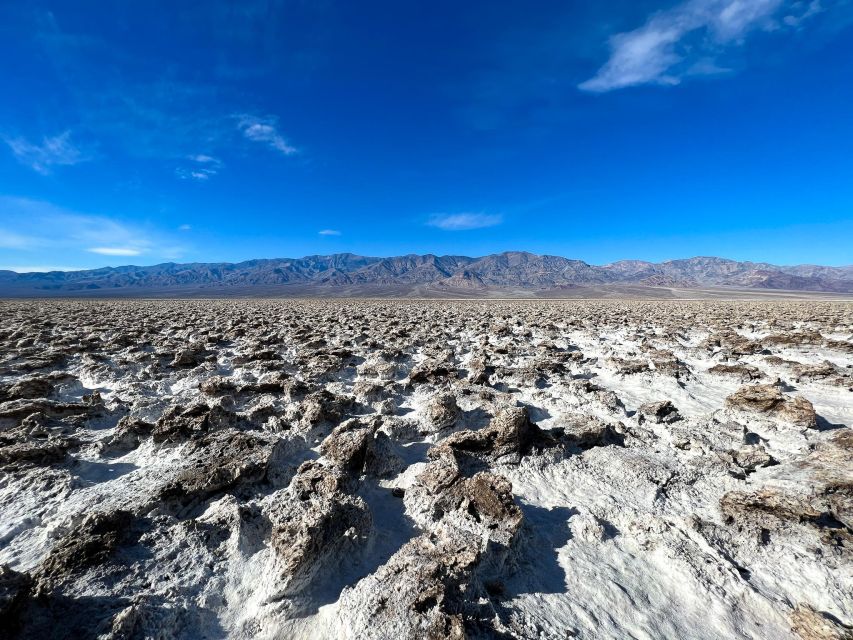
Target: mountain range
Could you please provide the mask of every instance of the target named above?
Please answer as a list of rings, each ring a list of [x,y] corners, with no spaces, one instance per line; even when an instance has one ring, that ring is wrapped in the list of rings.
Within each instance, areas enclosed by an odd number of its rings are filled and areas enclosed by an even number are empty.
[[[120,266],[89,270],[22,273],[0,270],[0,296],[77,295],[428,295],[479,296],[503,291],[516,295],[524,291],[539,295],[594,288],[639,287],[643,288],[772,290],[853,293],[853,265],[838,267],[811,265],[781,266],[711,257],[697,257],[655,263],[630,259],[600,266],[567,258],[523,252],[505,252],[481,257],[421,255],[409,255],[385,258],[360,256],[348,253],[292,259],[262,259],[233,263],[167,263],[150,266]]]

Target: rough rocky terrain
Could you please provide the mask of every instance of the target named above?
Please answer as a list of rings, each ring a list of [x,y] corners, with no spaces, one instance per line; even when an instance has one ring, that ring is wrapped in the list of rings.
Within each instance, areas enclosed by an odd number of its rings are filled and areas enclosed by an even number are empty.
[[[853,304],[836,302],[276,301],[149,301],[34,300],[0,302],[0,638],[550,638],[851,639],[853,631]]]

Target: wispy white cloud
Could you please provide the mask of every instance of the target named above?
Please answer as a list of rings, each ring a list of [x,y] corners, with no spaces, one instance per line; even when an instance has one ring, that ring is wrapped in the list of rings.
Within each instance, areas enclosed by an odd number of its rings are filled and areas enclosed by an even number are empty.
[[[20,264],[27,264],[30,260],[49,261],[51,253],[60,253],[67,257],[77,257],[81,259],[88,254],[117,257],[124,257],[144,255],[161,258],[176,259],[186,253],[186,246],[170,234],[147,226],[126,223],[111,217],[78,213],[41,201],[0,195],[0,216],[9,221],[0,232],[0,246],[13,251],[25,252],[28,258],[19,257]]]
[[[642,84],[677,85],[687,76],[719,74],[728,70],[716,60],[729,48],[741,45],[752,32],[777,30],[784,25],[793,26],[821,11],[820,2],[791,2],[787,0],[689,0],[669,10],[658,12],[649,17],[645,25],[635,30],[614,35],[610,38],[611,56],[594,77],[578,85],[582,90],[599,93]],[[787,9],[781,23],[778,18],[783,7]]]
[[[318,232],[318,234],[322,236],[340,236],[343,234],[338,230],[328,229],[324,229]]]
[[[273,116],[267,116],[261,117],[247,114],[237,116],[237,126],[245,138],[252,141],[263,143],[275,150],[285,155],[292,155],[298,153],[298,149],[289,144],[278,130],[278,120]]]
[[[810,2],[794,2],[794,11],[788,15],[784,16],[783,20],[784,24],[790,27],[798,27],[806,20],[826,10],[822,5],[821,0],[813,0]]]
[[[192,226],[188,224],[181,224],[178,228],[178,230],[183,231],[190,231],[192,228]]]
[[[107,217],[72,213],[62,213],[54,216],[54,220],[60,223],[65,230],[66,237],[82,246],[87,252],[105,255],[121,256],[138,255],[148,252],[158,244],[145,230],[123,223]]]
[[[86,249],[88,252],[102,255],[113,256],[135,256],[140,255],[144,252],[140,249],[128,247],[93,247]]]
[[[80,270],[80,267],[48,265],[0,265],[0,270],[11,271],[19,273],[43,272],[62,271],[73,271]]]
[[[68,166],[77,164],[88,159],[71,141],[71,131],[66,131],[54,137],[44,137],[41,144],[33,143],[22,137],[14,138],[3,137],[6,143],[20,162],[29,166],[36,171],[44,175],[49,174],[53,165],[63,165]]]
[[[14,13],[28,16],[27,22],[19,24],[14,18],[9,28],[27,29],[28,37],[44,58],[49,60],[64,94],[69,94],[82,129],[100,138],[109,138],[110,145],[136,157],[171,160],[189,150],[200,149],[227,157],[236,136],[244,136],[235,127],[235,114],[251,113],[255,106],[245,102],[240,82],[294,71],[306,61],[324,53],[326,48],[312,43],[294,56],[292,7],[279,0],[251,0],[239,3],[239,9],[211,3],[196,15],[175,13],[173,26],[180,31],[200,28],[230,47],[250,51],[259,47],[265,52],[249,65],[243,64],[229,52],[212,61],[206,73],[184,73],[193,70],[169,64],[158,74],[138,74],[131,70],[149,65],[165,52],[133,47],[117,47],[114,34],[100,32],[89,25],[61,19],[60,13],[37,7]],[[114,19],[133,21],[137,13],[132,3],[115,9]],[[300,3],[297,13],[307,11],[319,22],[327,9],[307,6],[320,3]]]
[[[213,176],[217,174],[224,164],[217,158],[203,154],[188,156],[187,161],[192,164],[188,166],[179,167],[175,170],[175,174],[182,179],[190,179],[198,181],[206,181]]]
[[[26,235],[0,229],[0,248],[13,249],[30,249],[43,245],[42,239],[36,236]]]
[[[186,248],[181,245],[175,245],[173,246],[164,246],[158,247],[157,253],[161,257],[171,261],[182,259],[186,254]]]
[[[210,174],[200,171],[183,168],[177,168],[175,171],[175,175],[182,180],[188,180],[205,181],[210,178]]]
[[[469,230],[496,226],[502,223],[503,219],[501,215],[497,214],[471,213],[446,214],[436,214],[430,217],[427,225],[450,231]]]

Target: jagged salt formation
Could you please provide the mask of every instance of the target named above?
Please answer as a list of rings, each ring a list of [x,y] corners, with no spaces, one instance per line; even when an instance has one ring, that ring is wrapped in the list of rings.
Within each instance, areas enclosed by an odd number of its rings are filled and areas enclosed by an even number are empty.
[[[853,306],[844,303],[348,301],[38,301],[0,302],[0,635],[11,638],[567,638],[677,637],[681,638],[853,638],[853,341]]]

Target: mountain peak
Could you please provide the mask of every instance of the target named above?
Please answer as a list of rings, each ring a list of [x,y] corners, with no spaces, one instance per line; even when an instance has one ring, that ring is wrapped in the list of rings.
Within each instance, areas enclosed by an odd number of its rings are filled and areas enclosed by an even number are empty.
[[[379,258],[347,253],[307,256],[300,258],[255,259],[237,263],[165,263],[146,267],[134,266],[112,267],[82,271],[39,273],[0,272],[0,295],[60,295],[78,292],[133,296],[148,293],[211,292],[241,294],[330,293],[341,288],[360,287],[359,291],[381,293],[389,291],[396,295],[451,287],[539,292],[577,287],[636,285],[655,287],[686,288],[731,287],[753,289],[782,289],[800,291],[853,292],[853,267],[832,267],[815,265],[777,266],[765,263],[742,262],[713,256],[700,256],[654,263],[640,260],[622,260],[601,266],[559,256],[536,254],[524,251],[507,251],[478,257],[426,254],[412,254]]]

